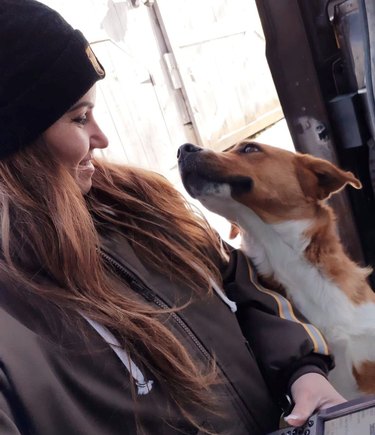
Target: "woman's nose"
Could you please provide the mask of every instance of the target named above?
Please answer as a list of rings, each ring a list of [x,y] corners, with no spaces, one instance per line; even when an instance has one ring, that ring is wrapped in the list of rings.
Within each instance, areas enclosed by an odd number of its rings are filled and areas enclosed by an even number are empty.
[[[106,135],[103,132],[98,125],[96,125],[96,129],[91,138],[91,148],[96,148],[103,149],[107,147],[108,147],[108,139]]]

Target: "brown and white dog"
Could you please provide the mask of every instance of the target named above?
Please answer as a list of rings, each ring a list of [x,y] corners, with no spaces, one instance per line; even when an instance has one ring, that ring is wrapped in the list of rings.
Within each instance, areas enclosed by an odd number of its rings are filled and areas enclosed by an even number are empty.
[[[288,296],[303,315],[323,332],[335,357],[337,367],[332,371],[331,381],[344,396],[350,399],[362,393],[375,393],[375,295],[366,280],[370,270],[361,268],[347,257],[337,235],[333,211],[324,203],[328,197],[348,184],[357,189],[361,188],[361,182],[350,172],[345,172],[327,161],[310,156],[291,152],[254,142],[244,141],[224,152],[218,153],[189,144],[180,147],[178,157],[183,184],[190,195],[198,200],[208,209],[225,217],[240,226],[242,235],[242,249],[253,261],[259,274],[282,285]]]

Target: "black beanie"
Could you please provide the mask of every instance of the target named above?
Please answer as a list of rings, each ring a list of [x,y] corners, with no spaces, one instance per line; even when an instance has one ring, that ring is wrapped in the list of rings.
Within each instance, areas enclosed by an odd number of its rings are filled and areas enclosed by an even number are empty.
[[[104,69],[98,61],[81,32],[72,28],[57,12],[34,0],[0,0],[0,159],[8,156],[29,144],[57,120],[94,85],[96,81],[104,77]]]

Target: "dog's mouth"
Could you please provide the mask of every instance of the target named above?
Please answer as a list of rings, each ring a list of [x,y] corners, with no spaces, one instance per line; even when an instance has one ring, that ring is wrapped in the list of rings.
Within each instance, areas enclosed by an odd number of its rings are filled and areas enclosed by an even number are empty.
[[[231,195],[236,196],[250,191],[253,185],[253,181],[250,177],[240,176],[215,176],[214,174],[204,173],[196,171],[188,171],[190,172],[181,171],[181,175],[183,184],[188,193],[194,198],[198,198],[202,196],[207,196],[220,195],[221,190],[224,185],[228,185],[230,187]]]
[[[250,191],[253,186],[253,179],[247,176],[237,175],[229,175],[222,170],[220,165],[215,165],[214,154],[212,151],[207,151],[192,145],[187,144],[179,148],[178,159],[178,164],[179,170],[184,187],[192,197],[200,200],[204,197],[219,197],[224,198],[230,196],[234,197]]]

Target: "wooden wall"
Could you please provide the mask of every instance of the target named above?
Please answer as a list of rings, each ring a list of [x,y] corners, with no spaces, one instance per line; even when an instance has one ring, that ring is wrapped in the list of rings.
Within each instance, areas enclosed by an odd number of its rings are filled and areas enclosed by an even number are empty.
[[[155,7],[168,45],[175,58],[176,67],[180,73],[182,88],[198,139],[201,145],[222,150],[236,142],[257,132],[280,117],[281,112],[275,90],[264,55],[264,40],[260,22],[254,2],[250,0],[158,0]]]
[[[107,78],[99,84],[96,112],[98,120],[109,137],[111,145],[105,153],[109,158],[156,170],[171,178],[175,177],[177,147],[186,141],[218,149],[222,149],[237,141],[255,133],[276,120],[283,117],[264,55],[264,40],[255,6],[254,0],[116,0],[44,0],[43,2],[58,10],[74,27],[80,28],[92,44],[94,50],[107,72]]]

